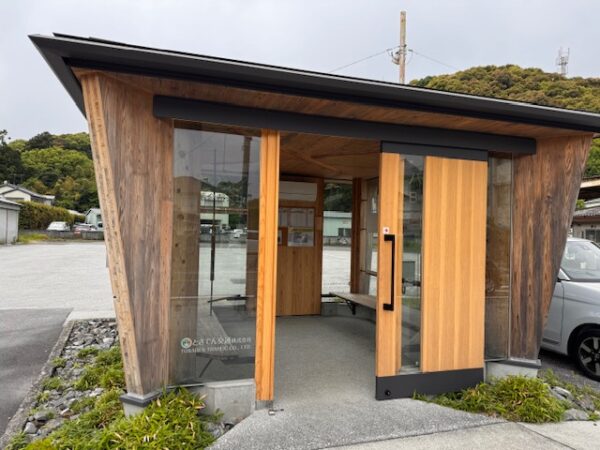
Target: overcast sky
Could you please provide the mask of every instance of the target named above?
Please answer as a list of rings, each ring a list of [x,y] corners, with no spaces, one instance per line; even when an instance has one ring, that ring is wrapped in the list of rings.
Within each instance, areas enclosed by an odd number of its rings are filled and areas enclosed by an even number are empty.
[[[57,133],[87,131],[87,125],[72,101],[29,40],[27,34],[50,34],[54,32],[97,37],[143,45],[328,72],[338,67],[397,45],[399,38],[399,11],[405,9],[408,17],[407,46],[419,53],[409,57],[407,80],[488,64],[500,65],[510,63],[556,71],[555,61],[559,47],[570,48],[569,76],[600,77],[600,0],[370,0],[84,0],[2,0],[2,22],[0,26],[0,129],[7,129],[12,138],[28,138],[42,131]],[[396,81],[398,70],[385,53],[337,73],[390,81]],[[426,59],[425,55],[447,65]]]

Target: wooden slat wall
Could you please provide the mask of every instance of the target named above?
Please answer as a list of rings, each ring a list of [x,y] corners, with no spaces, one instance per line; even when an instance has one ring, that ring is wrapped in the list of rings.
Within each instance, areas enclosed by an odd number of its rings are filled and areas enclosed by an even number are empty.
[[[168,376],[168,344],[171,259],[173,191],[172,177],[173,131],[172,121],[155,119],[152,112],[152,95],[96,73],[91,72],[81,77],[90,131],[99,197],[103,215],[110,276],[113,291],[128,392],[144,395],[166,384]]]
[[[401,335],[400,331],[402,302],[402,248],[403,188],[404,164],[400,154],[382,153],[380,157],[378,228],[377,296],[376,347],[376,373],[377,377],[397,375],[400,365],[401,359],[399,355],[401,346]],[[392,273],[391,263],[392,257],[392,246],[390,242],[384,242],[383,227],[389,227],[389,233],[396,235],[396,274]],[[384,303],[391,303],[391,279],[395,275],[395,311],[387,311],[383,309]]]
[[[426,157],[424,173],[423,254],[422,294],[421,369],[425,372],[483,367],[484,349],[484,319],[487,171],[487,162],[430,157]]]
[[[290,208],[296,207],[305,208],[314,208],[314,247],[290,247],[286,245],[278,246],[277,270],[278,274],[277,291],[277,316],[304,315],[319,315],[321,310],[323,235],[323,195],[324,183],[322,178],[292,177],[286,176],[281,179],[288,181],[308,182],[317,184],[317,196],[314,202],[286,200],[280,200],[279,206]]]
[[[541,139],[537,141],[537,154],[513,159],[513,214],[511,310],[511,341],[510,352],[513,357],[537,359],[543,330],[562,256],[591,142],[591,135]]]
[[[260,186],[259,215],[257,305],[256,330],[256,354],[255,375],[257,400],[266,401],[273,400],[274,390],[275,322],[277,282],[277,247],[280,141],[279,132],[271,130],[263,130],[261,139],[260,160]]]

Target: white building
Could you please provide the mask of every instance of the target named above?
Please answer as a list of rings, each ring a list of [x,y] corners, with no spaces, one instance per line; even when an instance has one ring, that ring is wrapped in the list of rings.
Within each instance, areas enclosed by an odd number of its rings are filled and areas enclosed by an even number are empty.
[[[55,198],[53,195],[45,195],[34,192],[21,186],[12,184],[5,181],[0,187],[0,195],[10,201],[28,201],[40,203],[48,205],[53,205]]]
[[[0,197],[0,244],[12,244],[16,242],[18,238],[18,232],[19,214],[21,206],[17,203],[8,200],[1,196]]]
[[[90,224],[94,226],[99,230],[103,230],[103,224],[101,212],[100,208],[90,208],[85,214],[85,223]]]

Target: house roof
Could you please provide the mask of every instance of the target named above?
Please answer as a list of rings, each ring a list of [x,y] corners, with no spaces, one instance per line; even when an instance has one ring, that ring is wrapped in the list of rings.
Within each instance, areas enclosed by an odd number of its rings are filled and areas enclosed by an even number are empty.
[[[30,190],[21,186],[12,184],[5,181],[0,187],[10,187],[11,189],[3,192],[3,195],[7,194],[11,192],[18,191],[25,193],[33,197],[50,200],[54,200],[56,196],[50,195],[40,194],[36,192]]]
[[[10,209],[18,210],[22,207],[19,203],[8,200],[1,195],[0,196],[0,206]]]
[[[406,109],[538,125],[548,127],[600,133],[600,114],[535,105],[527,103],[443,91],[394,83],[254,63],[183,52],[145,47],[94,38],[86,38],[55,33],[53,36],[31,35],[31,39],[80,109],[85,115],[81,85],[70,67],[86,68],[176,79],[196,81],[268,91],[400,108]]]

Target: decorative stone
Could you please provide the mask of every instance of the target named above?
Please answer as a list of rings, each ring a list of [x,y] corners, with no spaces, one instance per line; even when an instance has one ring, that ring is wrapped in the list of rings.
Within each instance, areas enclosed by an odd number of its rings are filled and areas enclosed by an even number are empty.
[[[226,431],[224,425],[221,423],[216,423],[208,422],[204,424],[204,427],[205,431],[209,432],[216,439],[220,438],[225,432]]]
[[[583,409],[592,412],[595,410],[595,406],[593,401],[590,398],[586,397],[581,398],[583,399],[579,399],[575,401],[576,404]]]
[[[37,429],[36,425],[32,422],[27,422],[23,430],[25,434],[36,434],[38,429]]]
[[[571,392],[566,389],[563,388],[558,386],[552,387],[552,391],[564,398],[572,402],[574,398]]]
[[[565,421],[586,421],[590,418],[589,417],[587,413],[581,410],[572,408],[573,409],[569,409],[565,412],[563,417]]]
[[[51,411],[46,410],[42,410],[35,413],[33,417],[35,421],[40,422],[45,422],[49,420],[52,414]]]

